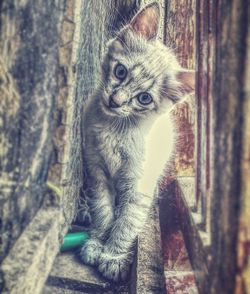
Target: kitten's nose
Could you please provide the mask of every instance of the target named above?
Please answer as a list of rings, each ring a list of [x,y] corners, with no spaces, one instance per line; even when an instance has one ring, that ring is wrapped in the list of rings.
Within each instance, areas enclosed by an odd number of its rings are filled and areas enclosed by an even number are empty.
[[[120,106],[111,98],[113,97],[110,97],[109,102],[109,107],[112,108],[117,108]]]

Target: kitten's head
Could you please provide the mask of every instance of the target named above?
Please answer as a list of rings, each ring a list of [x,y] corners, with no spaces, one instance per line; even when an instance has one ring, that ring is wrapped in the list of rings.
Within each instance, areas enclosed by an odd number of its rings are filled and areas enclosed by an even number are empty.
[[[162,43],[156,39],[158,29],[160,14],[159,6],[156,2],[147,6],[137,14],[127,26],[119,32],[116,38],[110,41],[103,64],[103,88],[101,104],[104,112],[108,115],[118,117],[123,117],[132,116],[135,118],[143,118],[147,117],[151,114],[161,113],[171,108],[173,104],[177,102],[187,93],[194,90],[194,73],[181,68],[173,52]]]

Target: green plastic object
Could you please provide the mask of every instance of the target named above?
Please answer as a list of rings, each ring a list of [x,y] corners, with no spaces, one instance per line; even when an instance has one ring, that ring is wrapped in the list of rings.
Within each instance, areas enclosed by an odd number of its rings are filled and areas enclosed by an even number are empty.
[[[69,233],[64,236],[64,240],[62,245],[60,249],[61,252],[77,248],[78,247],[83,246],[86,241],[89,237],[89,234],[86,232],[77,232],[73,233]]]

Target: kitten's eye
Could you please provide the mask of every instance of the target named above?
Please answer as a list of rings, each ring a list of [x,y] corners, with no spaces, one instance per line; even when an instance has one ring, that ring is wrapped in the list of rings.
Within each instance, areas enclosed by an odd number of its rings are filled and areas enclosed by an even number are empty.
[[[144,92],[140,93],[137,97],[137,98],[140,104],[141,103],[143,105],[147,105],[151,103],[153,100],[152,96],[148,93],[147,92]]]
[[[126,78],[127,74],[127,70],[125,66],[119,63],[120,64],[117,64],[114,70],[114,73],[117,79],[122,80]]]

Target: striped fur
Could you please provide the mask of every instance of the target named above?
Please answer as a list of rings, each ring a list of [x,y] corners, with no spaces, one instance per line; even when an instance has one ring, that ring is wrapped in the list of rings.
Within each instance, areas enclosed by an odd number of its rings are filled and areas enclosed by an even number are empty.
[[[181,98],[180,82],[177,78],[178,73],[182,70],[171,50],[158,41],[152,38],[153,32],[147,30],[147,35],[150,35],[150,40],[133,29],[130,24],[121,31],[114,40],[110,41],[104,58],[100,83],[95,95],[89,101],[84,116],[84,155],[88,177],[87,182],[89,188],[88,198],[92,221],[91,239],[82,248],[81,255],[84,262],[88,264],[96,265],[101,273],[109,279],[117,281],[126,278],[129,267],[133,259],[133,243],[144,225],[153,202],[153,191],[156,185],[159,174],[151,170],[147,163],[147,156],[150,159],[144,146],[148,146],[148,135],[157,118],[162,114],[170,110],[174,104]],[[119,62],[127,68],[128,74],[122,82],[114,76],[114,68]],[[141,92],[149,92],[153,98],[153,102],[148,105],[142,105],[138,102],[137,95]],[[164,160],[168,160],[171,155],[174,138],[172,126],[170,123],[165,127],[170,129],[171,135],[166,139],[169,148]],[[111,96],[119,107],[110,109],[109,100]],[[142,182],[146,183],[147,189],[141,188]],[[140,17],[139,13],[132,22]],[[140,23],[138,19],[136,30]],[[163,169],[163,163],[159,171]]]

